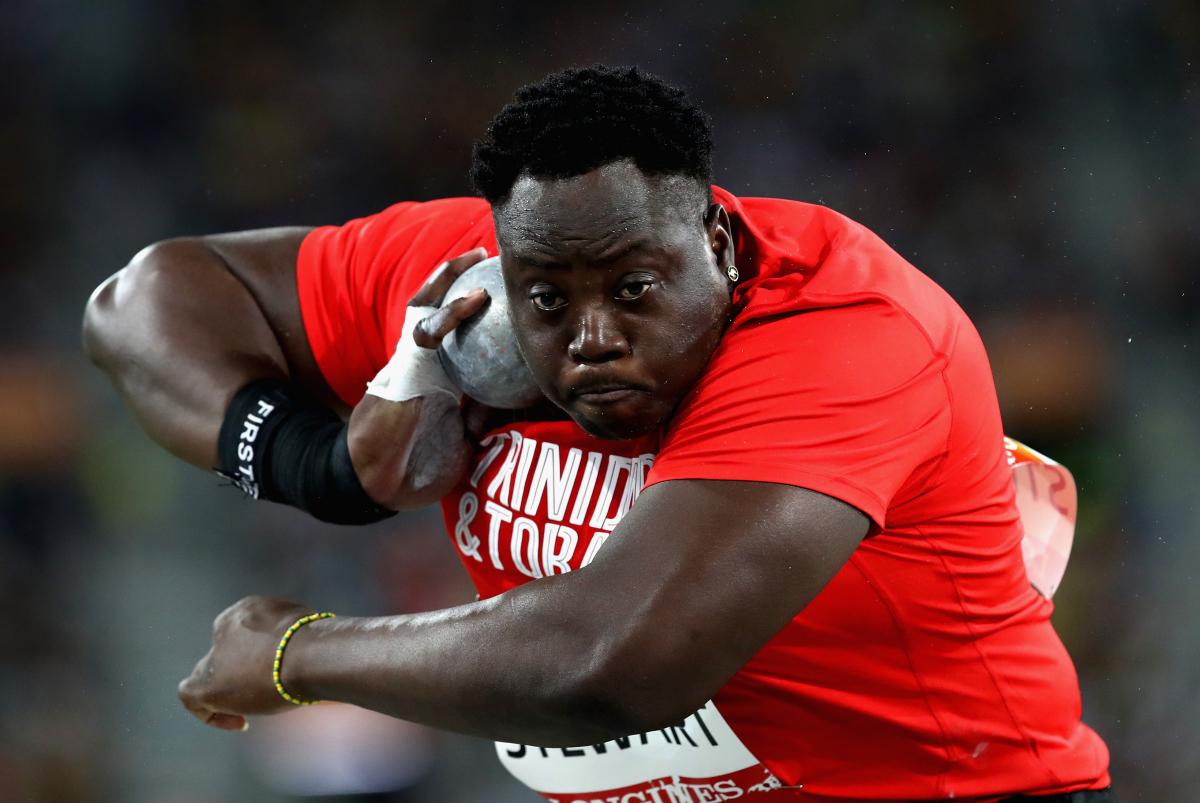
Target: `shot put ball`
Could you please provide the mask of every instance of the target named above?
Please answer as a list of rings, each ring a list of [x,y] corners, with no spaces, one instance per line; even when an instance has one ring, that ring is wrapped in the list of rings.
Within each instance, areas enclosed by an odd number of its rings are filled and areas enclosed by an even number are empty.
[[[489,300],[482,311],[463,323],[443,339],[439,354],[442,365],[450,377],[464,393],[488,406],[505,409],[520,409],[536,403],[542,396],[519,350],[508,311],[508,301],[504,286],[498,256],[477,263],[462,274],[449,288],[443,303],[465,296],[470,290],[481,287],[487,291]]]

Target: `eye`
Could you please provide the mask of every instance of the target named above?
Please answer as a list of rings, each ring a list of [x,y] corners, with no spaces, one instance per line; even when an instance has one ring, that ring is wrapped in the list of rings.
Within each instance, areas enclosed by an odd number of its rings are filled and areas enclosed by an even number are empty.
[[[544,311],[551,311],[559,309],[567,304],[565,298],[555,289],[546,285],[536,285],[530,290],[529,297],[535,308]]]
[[[630,301],[639,299],[652,287],[653,282],[647,279],[640,278],[627,281],[620,286],[617,292],[617,298],[621,300]]]

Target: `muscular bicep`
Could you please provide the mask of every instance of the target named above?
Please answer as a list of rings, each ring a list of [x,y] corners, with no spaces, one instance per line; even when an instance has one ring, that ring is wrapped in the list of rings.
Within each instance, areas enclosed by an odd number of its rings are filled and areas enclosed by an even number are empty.
[[[868,530],[868,518],[860,511],[834,498],[802,488],[772,483],[736,481],[682,480],[659,483],[646,490],[593,562],[578,579],[594,584],[604,622],[609,681],[615,676],[631,691],[626,698],[639,706],[663,706],[660,717],[682,716],[705,701],[818,593],[848,559]]]
[[[229,401],[237,390],[257,378],[289,376],[317,398],[333,404],[333,396],[320,374],[303,330],[295,278],[297,255],[307,229],[292,228],[166,240],[143,249],[123,269],[104,282],[89,299],[83,322],[83,348],[108,375],[150,437],[181,458],[204,468],[216,465],[216,439]]]
[[[344,413],[349,409],[330,388],[320,371],[305,332],[298,296],[296,271],[300,247],[304,239],[312,229],[308,227],[281,227],[210,235],[198,239],[227,265],[231,273],[247,288],[277,340],[292,379],[332,408]]]

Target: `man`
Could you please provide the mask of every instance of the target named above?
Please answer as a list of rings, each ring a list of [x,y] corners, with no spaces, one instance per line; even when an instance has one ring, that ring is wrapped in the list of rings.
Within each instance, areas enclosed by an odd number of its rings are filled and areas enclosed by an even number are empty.
[[[346,701],[419,722],[496,739],[502,762],[532,788],[557,801],[1005,799],[1028,793],[1049,800],[1108,800],[1107,749],[1081,721],[1075,672],[1049,621],[1050,603],[1031,588],[1020,555],[1021,536],[990,370],[977,332],[949,296],[862,227],[823,207],[770,199],[740,199],[711,185],[709,121],[681,92],[635,69],[594,68],[561,72],[520,90],[477,146],[472,176],[483,197],[400,205],[341,227],[272,230],[171,241],[147,249],[90,301],[84,339],[154,438],[187,461],[217,467],[250,494],[287,502],[334,521],[364,521],[441,499],[450,537],[482,600],[447,611],[395,617],[313,619],[307,606],[253,597],[218,617],[212,650],[180,688],[185,706],[209,725],[238,730],[250,716],[317,699]],[[430,360],[441,338],[487,303],[478,292],[431,311],[455,276],[498,247],[518,342],[549,404],[502,417],[460,401]]]

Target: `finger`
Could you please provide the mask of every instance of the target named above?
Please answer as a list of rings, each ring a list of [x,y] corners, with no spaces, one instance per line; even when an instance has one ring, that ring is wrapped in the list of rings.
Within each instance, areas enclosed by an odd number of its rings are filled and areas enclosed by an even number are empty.
[[[436,306],[440,304],[450,286],[469,268],[487,257],[486,249],[481,246],[444,263],[436,269],[409,302],[409,306]]]
[[[413,331],[413,338],[417,345],[429,349],[437,348],[445,336],[466,320],[479,312],[488,300],[487,292],[481,288],[476,288],[460,298],[453,300],[419,323]]]
[[[194,674],[179,683],[179,697],[186,710],[205,724],[222,730],[243,731],[249,729],[249,723],[244,716],[216,711],[200,701],[198,686]]]
[[[193,697],[186,696],[181,690],[180,699],[186,710],[202,722],[207,723],[210,717],[215,713],[205,705]]]
[[[178,694],[182,702],[186,705],[190,703],[198,703],[201,698],[202,680],[207,670],[212,654],[211,648],[195,665],[190,675],[182,680],[178,685]]]
[[[219,729],[230,731],[245,731],[249,729],[249,721],[244,717],[239,715],[215,712],[213,712],[206,721],[206,724]]]
[[[178,697],[185,708],[204,722],[212,711],[201,701],[200,684],[197,678],[201,664],[198,665],[191,675],[180,682],[178,686]]]

